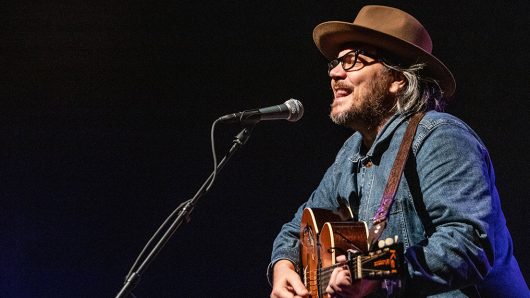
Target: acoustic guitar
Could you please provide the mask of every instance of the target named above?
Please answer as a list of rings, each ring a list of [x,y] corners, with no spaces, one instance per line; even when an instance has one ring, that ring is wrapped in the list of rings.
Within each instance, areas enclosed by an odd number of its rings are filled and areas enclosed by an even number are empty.
[[[403,261],[403,245],[397,242],[397,239],[388,238],[384,240],[379,240],[377,249],[372,249],[367,241],[368,235],[367,223],[360,221],[352,221],[353,216],[350,209],[342,208],[335,211],[313,208],[306,208],[303,213],[300,232],[302,271],[301,269],[302,279],[312,298],[324,298],[329,296],[325,293],[332,271],[337,267],[345,264],[336,264],[336,257],[340,255],[347,255],[347,263],[352,279],[399,279],[402,273]]]

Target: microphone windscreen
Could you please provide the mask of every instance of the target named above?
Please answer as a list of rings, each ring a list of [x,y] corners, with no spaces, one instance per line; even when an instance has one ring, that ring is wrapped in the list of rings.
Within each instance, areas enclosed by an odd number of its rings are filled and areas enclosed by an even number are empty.
[[[288,108],[290,112],[289,116],[286,120],[290,121],[291,122],[295,122],[301,119],[304,113],[304,108],[301,102],[295,99],[291,98],[284,103]]]

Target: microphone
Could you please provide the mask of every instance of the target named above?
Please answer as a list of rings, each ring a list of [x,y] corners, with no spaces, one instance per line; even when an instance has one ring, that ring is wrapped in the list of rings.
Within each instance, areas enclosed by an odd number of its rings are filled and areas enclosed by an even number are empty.
[[[285,103],[278,105],[263,108],[259,109],[249,110],[241,112],[225,115],[217,119],[218,121],[228,123],[255,124],[261,121],[268,120],[282,120],[284,119],[291,122],[296,122],[303,116],[304,110],[302,103],[295,99],[288,99]]]

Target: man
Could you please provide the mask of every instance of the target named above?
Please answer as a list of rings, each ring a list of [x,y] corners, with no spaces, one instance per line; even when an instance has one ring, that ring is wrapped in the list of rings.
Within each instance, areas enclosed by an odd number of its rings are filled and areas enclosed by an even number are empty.
[[[440,297],[529,297],[529,291],[512,252],[512,243],[500,205],[492,166],[486,148],[476,134],[459,119],[441,112],[447,99],[454,93],[456,85],[451,72],[431,53],[432,43],[428,32],[414,17],[398,9],[380,6],[366,6],[361,9],[353,23],[339,22],[325,22],[314,28],[313,37],[317,47],[329,61],[329,74],[334,97],[331,106],[330,118],[337,124],[351,127],[355,132],[345,143],[309,200],[300,207],[292,221],[284,225],[274,243],[269,274],[273,287],[271,297],[306,297],[308,292],[300,277],[300,225],[303,209],[307,207],[334,210],[345,204],[350,206],[356,220],[365,221],[371,228],[374,215],[378,209],[388,177],[411,116],[419,112],[424,112],[413,139],[408,159],[380,239],[397,235],[405,248],[405,274],[397,290],[403,297],[423,297],[433,295]],[[368,295],[388,295],[388,282],[364,280],[352,280],[351,273],[345,266],[338,266],[332,273],[325,291],[332,297],[362,297]],[[344,256],[337,261],[344,262]]]

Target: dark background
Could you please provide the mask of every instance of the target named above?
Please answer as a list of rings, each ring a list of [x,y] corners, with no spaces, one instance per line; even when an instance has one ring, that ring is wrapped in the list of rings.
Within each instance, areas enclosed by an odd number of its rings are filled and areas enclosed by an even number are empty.
[[[529,54],[524,44],[530,34],[526,1],[387,1],[189,1],[74,1],[43,1],[3,3],[1,21],[0,131],[3,142],[0,148],[0,252],[0,297],[109,297],[116,294],[132,262],[154,230],[173,209],[192,196],[211,171],[210,125],[217,117],[232,112],[282,103],[291,97],[303,101],[306,113],[300,122],[273,121],[259,124],[248,143],[221,173],[212,191],[198,203],[191,222],[182,226],[147,271],[134,293],[139,297],[268,297],[270,289],[265,276],[273,239],[280,228],[315,187],[350,131],[333,125],[327,118],[331,97],[324,59],[312,43],[312,27],[325,20],[351,20],[364,4],[385,4],[402,8],[421,20],[434,39],[434,53],[453,70],[459,88],[449,112],[465,120],[479,133],[488,147],[496,168],[497,184],[522,271],[528,279],[530,260],[528,255],[529,173]],[[223,156],[239,127],[223,126],[217,129],[218,154]]]

